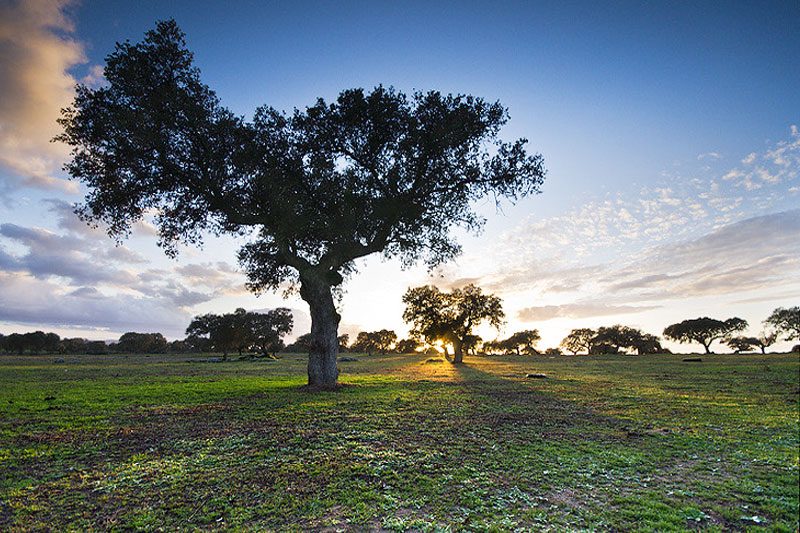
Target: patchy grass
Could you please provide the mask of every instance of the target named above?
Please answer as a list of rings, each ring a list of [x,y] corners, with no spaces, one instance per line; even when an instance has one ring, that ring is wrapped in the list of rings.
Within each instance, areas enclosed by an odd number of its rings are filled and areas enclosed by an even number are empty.
[[[287,355],[278,361],[186,362],[186,356],[72,357],[56,365],[51,357],[0,357],[0,530],[175,529],[179,528],[305,530],[311,529],[458,530],[564,529],[733,530],[764,528],[777,531],[798,530],[798,474],[800,366],[797,356],[706,356],[701,364],[682,364],[679,356],[468,359],[467,365],[434,364],[425,356],[358,356],[357,361],[340,363],[342,382],[352,385],[335,392],[313,393],[303,391],[305,357]],[[527,373],[546,373],[550,379],[525,379]]]

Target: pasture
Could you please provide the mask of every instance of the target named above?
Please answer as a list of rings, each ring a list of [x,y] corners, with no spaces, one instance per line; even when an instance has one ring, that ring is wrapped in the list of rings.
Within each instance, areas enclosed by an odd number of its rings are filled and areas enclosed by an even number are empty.
[[[741,530],[759,528],[790,532],[798,529],[798,474],[800,366],[797,355],[702,356],[702,363],[683,363],[680,356],[516,357],[468,358],[459,366],[420,355],[356,356],[357,361],[340,363],[342,389],[317,394],[304,390],[306,357],[286,354],[277,361],[186,362],[198,356],[73,356],[56,363],[53,356],[0,357],[0,530],[217,529],[320,530],[483,530],[546,529]],[[545,373],[548,379],[525,378],[528,373]]]

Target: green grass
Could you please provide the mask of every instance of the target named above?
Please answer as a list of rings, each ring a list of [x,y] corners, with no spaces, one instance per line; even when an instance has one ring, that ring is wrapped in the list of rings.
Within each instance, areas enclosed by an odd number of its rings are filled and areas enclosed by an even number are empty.
[[[327,530],[368,529],[435,531],[539,529],[748,530],[796,531],[798,527],[800,361],[796,355],[703,356],[703,363],[682,363],[679,356],[522,358],[469,358],[464,366],[427,362],[425,356],[359,356],[357,362],[340,362],[342,390],[313,394],[303,390],[305,358],[288,354],[278,361],[186,362],[187,356],[67,357],[66,363],[53,363],[54,357],[0,357],[0,530],[217,529]],[[528,372],[545,372],[550,379],[525,379]]]

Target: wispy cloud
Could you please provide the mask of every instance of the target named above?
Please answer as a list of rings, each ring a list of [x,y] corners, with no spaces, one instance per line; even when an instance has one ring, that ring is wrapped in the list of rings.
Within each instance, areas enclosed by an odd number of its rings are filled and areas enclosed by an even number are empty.
[[[520,265],[514,268],[488,273],[476,282],[503,294],[534,289],[542,296],[556,292],[561,299],[570,292],[577,293],[592,291],[592,300],[580,300],[561,305],[532,306],[520,311],[518,318],[528,321],[564,317],[574,318],[639,312],[652,309],[670,300],[678,300],[690,297],[731,295],[761,290],[773,292],[782,288],[797,288],[800,269],[800,209],[745,219],[716,229],[697,238],[652,246],[641,251],[637,256],[618,261],[582,266],[555,263]]]
[[[577,302],[561,305],[534,306],[521,309],[517,314],[517,318],[524,322],[546,321],[555,318],[582,318],[637,313],[658,308],[660,306],[645,306],[611,305],[598,302]]]

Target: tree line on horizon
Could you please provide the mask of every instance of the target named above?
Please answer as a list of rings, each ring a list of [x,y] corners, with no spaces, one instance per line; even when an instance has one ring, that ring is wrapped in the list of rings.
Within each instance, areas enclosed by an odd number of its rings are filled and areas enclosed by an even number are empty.
[[[422,352],[450,356],[449,347],[455,360],[455,342],[460,346],[462,356],[466,353],[475,356],[515,355],[519,356],[564,355],[563,350],[573,355],[628,354],[645,355],[671,352],[662,346],[659,337],[625,325],[571,329],[558,346],[541,350],[536,346],[541,339],[538,329],[518,331],[503,339],[485,340],[471,332],[484,319],[500,326],[504,315],[498,297],[484,294],[478,287],[470,285],[447,294],[432,286],[409,289],[404,297],[407,304],[404,320],[413,324],[410,337],[401,340],[394,330],[360,331],[352,343],[348,334],[338,336],[339,353],[365,353],[369,355],[395,353],[404,354]],[[160,333],[126,332],[117,342],[93,341],[80,338],[60,338],[56,333],[39,332],[0,334],[0,353],[98,354],[123,353],[155,354],[160,353],[222,353],[225,361],[230,352],[249,353],[275,357],[278,352],[308,353],[313,339],[310,333],[301,335],[291,344],[285,346],[283,339],[293,328],[293,318],[290,309],[278,308],[261,313],[251,312],[239,307],[232,313],[199,315],[193,318],[182,340],[169,341]],[[753,337],[734,335],[748,327],[748,322],[738,317],[722,320],[705,317],[685,320],[665,328],[664,337],[677,342],[701,344],[710,355],[712,342],[719,341],[737,353],[759,350],[763,353],[779,340],[800,340],[800,307],[776,308],[763,323],[768,329]],[[800,344],[791,349],[800,353]]]

